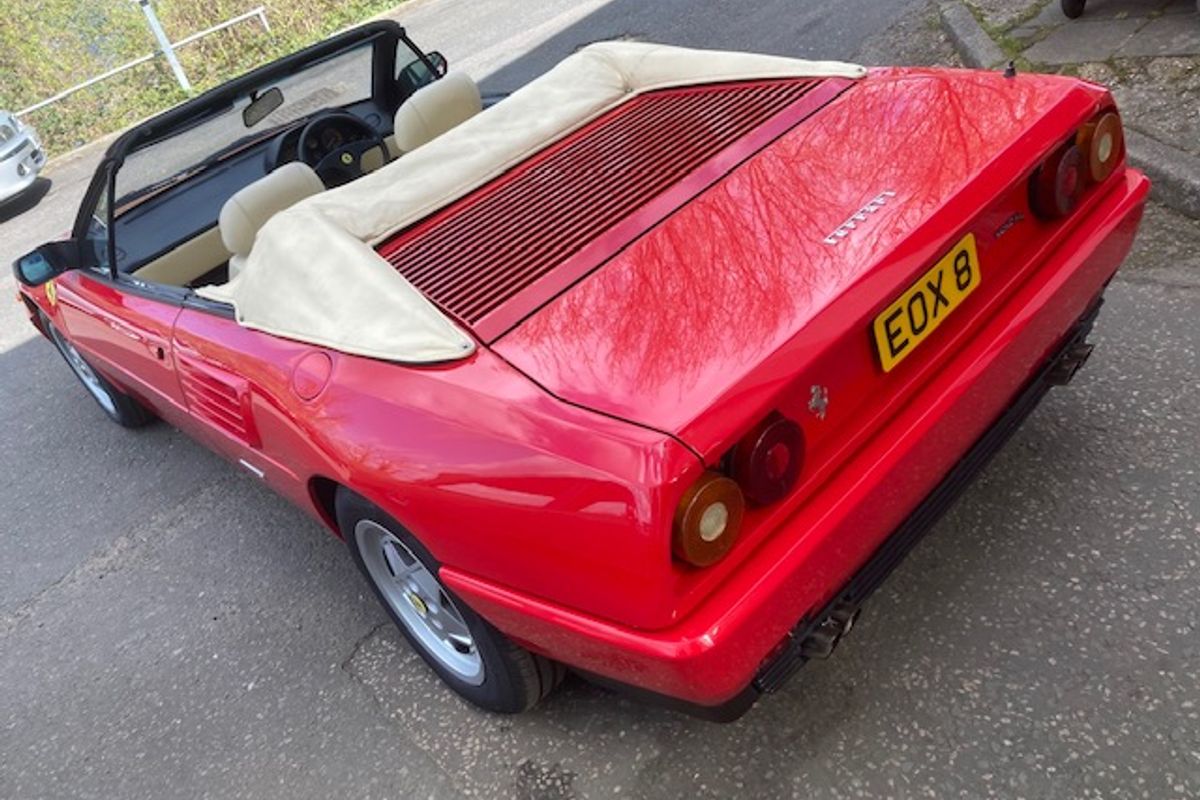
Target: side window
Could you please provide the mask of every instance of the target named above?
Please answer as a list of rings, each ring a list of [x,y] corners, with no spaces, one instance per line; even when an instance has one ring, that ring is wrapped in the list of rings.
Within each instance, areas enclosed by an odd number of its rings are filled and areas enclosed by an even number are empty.
[[[94,269],[105,273],[109,273],[109,225],[107,177],[99,194],[99,198],[92,212],[85,236],[86,245],[94,252],[96,261]]]

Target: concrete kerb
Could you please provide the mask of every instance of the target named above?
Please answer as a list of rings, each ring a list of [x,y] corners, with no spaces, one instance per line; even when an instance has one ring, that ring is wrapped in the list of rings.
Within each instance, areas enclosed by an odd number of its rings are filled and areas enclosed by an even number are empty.
[[[1200,158],[1161,142],[1131,127],[1126,120],[1126,142],[1130,162],[1144,171],[1154,183],[1152,196],[1156,200],[1189,217],[1200,219]],[[965,64],[978,68],[990,68],[999,66],[1008,60],[1006,55],[980,24],[971,11],[961,0],[939,0],[939,16],[947,34]]]
[[[1147,174],[1153,182],[1152,197],[1170,207],[1194,219],[1200,219],[1200,158],[1161,142],[1148,135],[1126,126],[1126,141],[1129,160]]]
[[[956,0],[940,0],[939,5],[939,14],[946,33],[967,66],[982,69],[993,67],[1003,63],[1007,60],[1006,55],[979,23],[973,13],[963,3]]]

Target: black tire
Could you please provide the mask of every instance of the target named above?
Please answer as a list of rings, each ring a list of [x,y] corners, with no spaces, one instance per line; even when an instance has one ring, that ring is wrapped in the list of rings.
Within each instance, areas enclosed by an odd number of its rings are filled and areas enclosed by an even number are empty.
[[[482,682],[474,683],[466,681],[440,661],[438,655],[426,645],[398,612],[372,575],[364,557],[356,531],[365,520],[364,530],[373,523],[394,536],[436,577],[440,564],[420,541],[401,525],[366,500],[345,489],[338,489],[335,500],[337,522],[354,560],[381,604],[413,648],[445,683],[467,701],[487,711],[509,714],[525,711],[549,694],[563,680],[566,671],[563,665],[520,647],[476,613],[445,587],[441,587],[471,633],[474,649],[482,660]]]
[[[1084,12],[1086,0],[1061,0],[1061,8],[1064,14],[1069,18],[1074,19],[1080,17]]]
[[[79,353],[45,315],[39,312],[41,322],[51,341],[72,372],[108,417],[121,426],[132,429],[142,427],[153,421],[155,417],[153,413],[132,396],[122,391],[110,382]],[[83,366],[73,364],[73,358],[78,358]],[[86,375],[95,380],[95,385],[90,385]],[[107,403],[102,397],[107,396]],[[85,367],[87,372],[82,371]]]

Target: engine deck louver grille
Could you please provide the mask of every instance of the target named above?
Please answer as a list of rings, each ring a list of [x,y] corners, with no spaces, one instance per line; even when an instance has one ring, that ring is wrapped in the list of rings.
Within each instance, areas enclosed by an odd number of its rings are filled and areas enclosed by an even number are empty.
[[[417,289],[488,342],[496,338],[514,321],[511,314],[487,326],[489,315],[543,278],[599,236],[754,131],[791,108],[824,81],[807,79],[779,79],[660,90],[633,98],[551,146],[502,177],[384,243],[379,250]],[[789,123],[794,124],[812,112],[813,108]]]

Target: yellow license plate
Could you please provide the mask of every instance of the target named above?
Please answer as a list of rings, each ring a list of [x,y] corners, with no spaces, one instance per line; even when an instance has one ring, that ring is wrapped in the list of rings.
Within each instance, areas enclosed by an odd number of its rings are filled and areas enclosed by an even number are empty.
[[[882,369],[887,373],[914,351],[965,299],[979,284],[981,277],[974,235],[969,233],[915,283],[874,319],[873,332]]]

